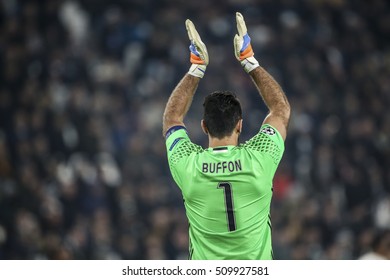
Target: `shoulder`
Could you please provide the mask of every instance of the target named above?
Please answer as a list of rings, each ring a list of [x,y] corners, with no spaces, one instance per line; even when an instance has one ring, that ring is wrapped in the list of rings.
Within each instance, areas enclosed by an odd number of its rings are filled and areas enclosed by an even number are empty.
[[[169,129],[166,134],[166,146],[170,165],[173,166],[177,164],[181,160],[188,157],[192,154],[197,154],[203,152],[204,150],[202,147],[192,142],[189,137],[186,128],[183,126],[176,126]]]
[[[240,145],[240,147],[256,152],[258,152],[270,156],[275,163],[279,163],[280,160],[284,151],[284,142],[282,137],[278,131],[275,128],[268,124],[261,125],[262,126],[257,134],[243,144]]]

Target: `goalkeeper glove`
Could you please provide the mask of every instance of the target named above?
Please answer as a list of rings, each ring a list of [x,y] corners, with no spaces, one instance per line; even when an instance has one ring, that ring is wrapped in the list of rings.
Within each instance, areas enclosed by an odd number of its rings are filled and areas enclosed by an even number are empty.
[[[237,59],[241,64],[246,72],[248,73],[260,65],[254,57],[254,53],[251,44],[251,39],[248,34],[246,25],[243,17],[241,13],[237,12],[236,14],[236,18],[238,34],[235,35],[234,40],[234,47],[235,55]]]
[[[187,19],[185,23],[189,38],[191,42],[189,47],[190,51],[190,61],[192,65],[189,70],[188,74],[201,78],[203,78],[207,66],[209,62],[209,59],[207,49],[205,45],[202,41],[194,25],[191,20]]]

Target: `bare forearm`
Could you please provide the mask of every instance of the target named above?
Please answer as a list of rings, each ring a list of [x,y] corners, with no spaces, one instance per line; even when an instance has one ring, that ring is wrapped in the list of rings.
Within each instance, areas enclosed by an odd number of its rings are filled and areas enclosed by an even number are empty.
[[[256,86],[266,105],[270,111],[270,114],[277,116],[282,120],[283,124],[287,127],[290,115],[290,106],[286,96],[280,86],[270,74],[266,70],[261,67],[258,67],[249,73],[254,82]]]
[[[166,105],[163,117],[163,136],[169,128],[175,125],[184,125],[183,120],[188,111],[192,101],[194,95],[200,80],[200,78],[192,76],[193,75],[186,74],[173,91]]]

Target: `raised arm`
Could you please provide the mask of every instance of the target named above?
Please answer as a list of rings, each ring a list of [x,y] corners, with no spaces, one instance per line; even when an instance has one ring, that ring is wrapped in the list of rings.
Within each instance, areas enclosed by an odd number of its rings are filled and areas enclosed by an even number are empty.
[[[287,133],[287,129],[290,117],[290,106],[286,96],[280,86],[268,72],[263,68],[259,66],[253,70],[249,73],[265,103],[269,110],[269,113],[266,117],[263,123],[265,124],[269,124],[275,128],[279,131],[283,139],[285,140]]]
[[[193,97],[200,80],[200,78],[193,76],[187,73],[178,84],[172,93],[166,105],[163,117],[163,134],[164,136],[170,127],[181,125],[179,126],[184,126],[184,118],[188,111],[192,102]]]
[[[186,27],[191,44],[190,45],[190,61],[192,64],[187,74],[181,80],[173,91],[166,105],[163,117],[163,134],[164,136],[171,127],[179,125],[184,126],[184,118],[188,111],[200,80],[204,75],[207,66],[209,61],[207,49],[205,45],[202,41],[195,27],[191,21],[187,19],[186,22]]]
[[[258,62],[254,57],[254,53],[252,49],[249,37],[243,16],[237,12],[236,17],[238,33],[234,39],[234,45],[236,58],[238,59],[246,72],[249,73],[259,92],[269,110],[269,113],[262,124],[269,124],[278,130],[284,140],[285,140],[287,133],[287,129],[290,117],[290,106],[286,96],[280,86],[270,74],[265,69],[260,66]]]

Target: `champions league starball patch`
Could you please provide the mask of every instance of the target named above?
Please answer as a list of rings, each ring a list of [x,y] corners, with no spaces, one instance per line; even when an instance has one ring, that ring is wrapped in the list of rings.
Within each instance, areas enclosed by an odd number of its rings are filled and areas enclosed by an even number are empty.
[[[267,127],[263,128],[260,132],[270,135],[275,135],[276,133],[274,129],[270,127]]]

